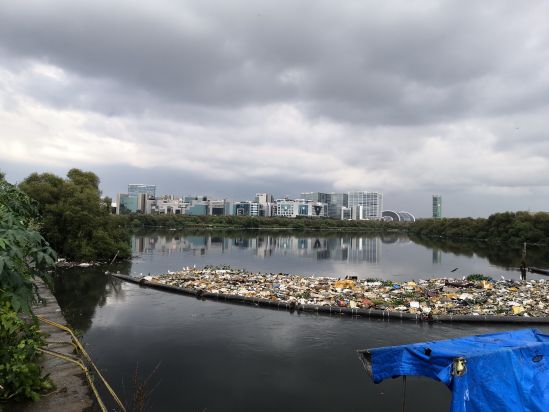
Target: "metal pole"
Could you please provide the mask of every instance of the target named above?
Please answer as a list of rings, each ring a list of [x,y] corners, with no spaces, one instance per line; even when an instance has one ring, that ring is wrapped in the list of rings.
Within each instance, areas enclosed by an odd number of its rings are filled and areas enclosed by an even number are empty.
[[[526,256],[527,256],[527,252],[526,247],[527,249],[527,242],[524,242],[523,247],[521,263],[521,268],[520,266],[521,274],[521,280],[526,280],[527,261]]]

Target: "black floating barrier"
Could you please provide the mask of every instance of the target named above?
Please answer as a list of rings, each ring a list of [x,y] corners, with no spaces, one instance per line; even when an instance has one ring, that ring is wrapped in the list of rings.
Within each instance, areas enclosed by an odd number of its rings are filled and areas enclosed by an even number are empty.
[[[429,322],[472,323],[504,323],[527,324],[549,324],[549,317],[502,316],[486,315],[443,315],[423,316],[418,314],[362,308],[354,308],[331,306],[321,306],[310,304],[299,304],[292,302],[283,302],[270,300],[262,298],[254,298],[237,295],[229,295],[207,292],[200,290],[179,287],[148,281],[144,277],[138,278],[125,275],[111,273],[113,277],[143,286],[185,295],[190,295],[207,299],[223,299],[227,301],[288,310],[291,312],[298,311],[324,313],[330,315],[334,314],[347,315],[355,317],[393,319],[412,321]]]

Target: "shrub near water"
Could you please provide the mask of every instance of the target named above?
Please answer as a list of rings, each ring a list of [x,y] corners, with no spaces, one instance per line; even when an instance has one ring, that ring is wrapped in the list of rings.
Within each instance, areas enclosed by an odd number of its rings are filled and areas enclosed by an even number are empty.
[[[29,320],[25,321],[20,318],[8,302],[4,302],[0,309],[0,383],[4,389],[0,391],[0,399],[4,401],[11,400],[16,401],[37,400],[42,392],[53,389],[53,384],[48,376],[42,376],[40,368],[37,362],[40,355],[38,348],[44,346],[44,340],[36,321]]]
[[[37,363],[39,355],[38,348],[44,344],[36,320],[32,317],[31,306],[36,300],[33,277],[45,277],[45,271],[53,264],[56,257],[52,249],[37,231],[38,223],[36,205],[30,198],[0,177],[0,386],[0,401],[13,400],[36,400],[40,393],[51,388],[52,384],[48,378],[43,376]]]
[[[56,251],[62,256],[72,260],[111,260],[118,251],[118,258],[129,258],[131,254],[129,235],[125,229],[115,222],[115,217],[110,215],[110,199],[102,201],[100,197],[99,184],[99,179],[93,172],[86,172],[76,169],[72,169],[67,173],[67,180],[49,173],[38,174],[34,172],[20,184],[20,188],[38,203],[43,220],[42,233]]]

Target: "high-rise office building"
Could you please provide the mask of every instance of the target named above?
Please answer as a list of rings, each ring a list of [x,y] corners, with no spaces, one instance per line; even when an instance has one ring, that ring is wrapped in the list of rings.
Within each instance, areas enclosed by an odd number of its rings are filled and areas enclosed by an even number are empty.
[[[258,216],[267,217],[272,216],[274,201],[273,195],[268,193],[256,193],[255,199],[255,203],[258,204]]]
[[[243,201],[241,202],[237,202],[233,203],[233,214],[237,216],[259,216],[259,203],[255,202],[247,201]]]
[[[442,196],[438,195],[433,195],[432,198],[432,215],[433,219],[438,219],[442,218]]]
[[[364,205],[366,200],[366,191],[356,191],[354,192],[349,192],[348,195],[348,206],[351,207],[357,206]]]
[[[319,192],[304,192],[303,194],[302,192],[300,198],[309,201],[324,203],[329,203],[330,201],[330,194]]]
[[[332,218],[342,219],[342,208],[347,207],[348,205],[348,194],[344,193],[330,193],[329,195],[328,212],[328,216]]]
[[[156,187],[156,185],[140,184],[128,184],[128,195],[135,195],[139,193],[143,193],[147,194],[148,197],[155,197]]]
[[[266,193],[257,193],[255,197],[255,202],[260,204],[273,203],[273,195]]]
[[[138,209],[138,199],[137,195],[133,195],[118,193],[116,202],[117,204],[116,214],[121,214],[136,213]]]
[[[135,191],[131,193],[118,193],[116,199],[116,214],[137,213],[146,214],[150,214],[156,205],[156,200],[147,193],[139,191]]]
[[[353,219],[358,219],[360,220],[365,219],[378,220],[382,218],[383,202],[383,194],[380,192],[354,191],[356,192],[348,192],[348,207],[357,211]]]

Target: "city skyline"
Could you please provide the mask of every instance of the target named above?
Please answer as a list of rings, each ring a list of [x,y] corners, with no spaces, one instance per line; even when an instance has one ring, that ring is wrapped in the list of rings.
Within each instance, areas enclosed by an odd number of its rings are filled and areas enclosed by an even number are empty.
[[[406,211],[397,212],[384,210],[383,203],[383,192],[355,191],[344,193],[305,192],[294,198],[286,196],[282,198],[275,197],[269,193],[256,193],[254,199],[237,200],[224,198],[220,199],[214,199],[210,196],[200,195],[189,195],[156,193],[156,185],[150,184],[128,184],[127,193],[117,193],[112,205],[113,213],[120,214],[136,213],[145,214],[168,214],[202,216],[209,215],[231,215],[242,216],[281,217],[295,218],[299,217],[330,218],[346,220],[400,220],[415,221],[414,215]]]
[[[386,208],[397,209],[403,204],[420,218],[432,215],[429,197],[436,192],[444,198],[444,216],[483,216],[507,210],[547,211],[549,207],[549,145],[545,126],[549,113],[549,78],[546,67],[549,32],[549,3],[537,0],[525,4],[490,0],[466,5],[458,1],[372,2],[334,4],[326,1],[233,2],[213,5],[194,0],[181,3],[163,0],[148,4],[68,1],[16,2],[0,0],[0,142],[0,168],[11,182],[20,181],[33,172],[51,172],[63,177],[71,167],[93,171],[101,178],[101,190],[113,198],[130,181],[155,181],[161,193],[206,193],[216,197],[243,198],[259,190],[293,197],[303,191],[347,192],[360,187],[384,192]]]

